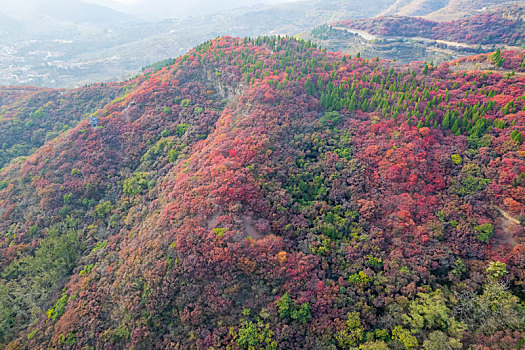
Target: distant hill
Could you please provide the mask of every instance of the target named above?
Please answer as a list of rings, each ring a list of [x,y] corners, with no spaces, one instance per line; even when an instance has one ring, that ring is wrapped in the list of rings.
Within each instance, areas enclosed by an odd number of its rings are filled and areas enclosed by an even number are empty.
[[[371,34],[383,37],[405,37],[409,38],[416,37],[477,45],[501,45],[518,46],[525,45],[525,8],[517,7],[511,7],[503,11],[493,12],[476,15],[464,19],[445,22],[436,22],[417,17],[395,16],[382,16],[370,19],[357,19],[338,22],[333,25],[337,27],[342,27],[364,31]]]
[[[359,53],[367,58],[382,57],[406,63],[413,61],[432,61],[436,63],[467,55],[483,53],[494,51],[496,47],[504,47],[508,49],[518,48],[525,45],[525,7],[512,5],[503,7],[498,10],[474,15],[463,19],[443,22],[438,22],[419,17],[395,16],[382,16],[366,19],[352,19],[321,26],[308,33],[301,34],[302,38],[312,40],[330,50],[347,52],[353,55]]]

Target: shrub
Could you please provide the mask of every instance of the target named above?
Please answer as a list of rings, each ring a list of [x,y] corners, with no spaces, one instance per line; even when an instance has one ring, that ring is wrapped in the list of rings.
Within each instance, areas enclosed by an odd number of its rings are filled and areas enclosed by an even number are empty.
[[[458,154],[453,154],[452,156],[451,154],[451,159],[452,163],[456,165],[460,165],[462,162],[462,157]]]
[[[356,284],[366,284],[372,281],[372,279],[365,273],[366,272],[360,271],[359,272],[349,276],[348,279],[349,282]]]
[[[48,309],[46,313],[47,317],[53,321],[55,321],[62,316],[65,311],[65,307],[67,304],[69,296],[64,292],[62,295],[55,304],[54,306],[49,309]]]
[[[63,200],[64,198],[64,203],[69,204],[71,204],[72,193],[71,193],[64,195]]]
[[[501,50],[499,49],[497,50],[491,54],[489,56],[490,61],[496,65],[497,67],[501,67],[505,61],[505,60],[501,55]]]
[[[276,303],[280,317],[283,318],[287,317],[290,313],[290,309],[291,301],[290,295],[286,292]]]
[[[114,208],[110,201],[106,201],[102,203],[101,203],[96,206],[95,211],[97,217],[102,219],[106,217]]]
[[[492,237],[494,232],[493,225],[489,223],[487,223],[480,225],[473,228],[478,232],[477,238],[482,242],[486,242],[489,241]]]
[[[392,338],[397,340],[401,342],[404,346],[405,349],[408,350],[416,348],[419,344],[417,338],[411,334],[409,330],[407,330],[400,326],[396,326],[392,331]]]
[[[170,107],[164,107],[163,112],[165,113],[163,114],[170,115],[172,114],[172,111]]]
[[[335,334],[335,338],[339,347],[346,349],[354,347],[361,343],[364,337],[364,329],[361,323],[360,317],[358,312],[352,312],[347,314],[346,327],[345,329],[341,330]]]
[[[133,175],[133,176],[125,180],[123,184],[123,190],[125,194],[129,196],[133,196],[139,194],[149,187],[148,181],[145,172],[140,172]]]
[[[299,305],[292,301],[290,295],[286,292],[276,303],[280,318],[285,318],[289,317],[293,320],[297,320],[302,323],[307,323],[311,319],[310,306],[308,302]]]
[[[101,249],[104,249],[108,244],[108,242],[106,241],[99,241],[92,250],[91,252],[95,252]]]
[[[254,349],[258,348],[270,350],[274,350],[277,349],[277,342],[272,339],[274,332],[270,329],[269,324],[263,324],[260,320],[257,324],[252,322],[244,321],[244,324],[240,328],[236,337],[236,341],[241,349]]]
[[[92,270],[94,266],[94,264],[88,264],[90,265],[87,265],[83,268],[84,269],[80,271],[79,276],[81,276],[89,274]]]
[[[213,230],[217,237],[222,237],[227,230],[226,228],[214,228]]]
[[[321,117],[320,121],[323,126],[334,126],[334,127],[341,123],[342,119],[341,115],[338,111],[335,111],[331,112],[326,112],[322,118]]]
[[[171,163],[175,162],[177,160],[180,153],[177,149],[171,149],[168,154],[168,161]]]
[[[490,262],[490,263],[486,270],[487,276],[493,279],[497,280],[503,277],[507,274],[508,274],[507,267],[505,263],[498,261],[494,262]]]
[[[184,123],[181,124],[179,124],[176,128],[176,132],[179,137],[182,137],[191,125]]]
[[[39,228],[38,224],[36,224],[30,227],[28,232],[30,237],[33,237],[37,235],[40,231],[40,226]]]

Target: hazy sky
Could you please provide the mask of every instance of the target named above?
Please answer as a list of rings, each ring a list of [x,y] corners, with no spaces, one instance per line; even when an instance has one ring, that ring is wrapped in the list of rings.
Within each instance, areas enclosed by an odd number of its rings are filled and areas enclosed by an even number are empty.
[[[143,18],[158,19],[172,17],[189,16],[196,16],[225,11],[244,6],[249,6],[259,4],[274,4],[297,1],[298,0],[81,0],[83,1],[95,3],[109,7],[124,12],[126,12],[138,18]]]
[[[145,3],[148,1],[140,0],[83,0],[87,2],[97,3],[102,5],[109,6],[116,4],[114,3],[126,4],[130,4],[143,2]],[[280,3],[294,1],[292,0],[259,0],[255,2],[264,3]],[[178,3],[188,3],[188,0],[174,0],[172,1],[174,5]],[[214,3],[217,1],[209,0],[207,1],[205,0],[201,2],[205,2]]]
[[[274,4],[295,1],[293,0],[82,0],[82,1],[94,3],[130,13],[139,17],[151,15],[158,17],[166,17],[184,15],[198,15],[232,9],[238,7],[259,4]]]

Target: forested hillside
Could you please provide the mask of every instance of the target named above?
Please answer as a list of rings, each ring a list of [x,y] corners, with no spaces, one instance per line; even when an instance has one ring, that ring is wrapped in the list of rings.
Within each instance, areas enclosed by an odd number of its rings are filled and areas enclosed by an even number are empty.
[[[62,96],[65,106],[71,98],[77,101],[74,108],[46,114],[42,118],[59,118],[69,125],[99,107],[92,117],[49,141],[23,160],[10,162],[0,174],[0,348],[21,349],[166,349],[469,349],[518,349],[525,344],[525,145],[525,76],[462,68],[460,63],[402,65],[379,59],[371,60],[318,50],[312,43],[283,37],[237,38],[225,37],[204,43],[161,70],[149,72],[126,84],[72,91]],[[45,107],[60,92],[50,91],[0,92],[2,111],[12,111],[23,101],[20,119]],[[523,64],[525,51],[496,51],[484,59],[494,63]],[[118,97],[104,106],[95,104]],[[38,103],[33,94],[44,95]]]
[[[524,14],[524,9],[510,7],[505,11],[491,12],[472,16],[464,19],[445,22],[436,22],[417,17],[395,16],[383,16],[370,19],[355,19],[338,22],[334,26],[342,26],[355,29],[363,30],[372,34],[383,36],[419,37],[437,40],[444,40],[468,44],[499,45],[520,46],[525,44],[525,24],[523,20]]]

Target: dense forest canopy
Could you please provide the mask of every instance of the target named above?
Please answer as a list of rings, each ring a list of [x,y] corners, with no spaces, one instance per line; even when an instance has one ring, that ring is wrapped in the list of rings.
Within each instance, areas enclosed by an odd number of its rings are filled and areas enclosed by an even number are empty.
[[[406,67],[381,59],[370,60],[319,50],[312,43],[283,37],[236,38],[223,37],[202,44],[176,60],[150,68],[146,73],[127,83],[72,90],[0,90],[2,133],[24,137],[3,140],[3,167],[0,176],[0,347],[85,349],[158,348],[193,349],[459,349],[477,346],[482,349],[517,349],[525,344],[525,233],[525,145],[525,77],[517,72],[525,61],[525,51],[500,51],[472,59],[503,67],[509,72],[462,70],[460,64],[414,63]],[[30,122],[37,117],[54,118],[50,126]]]

